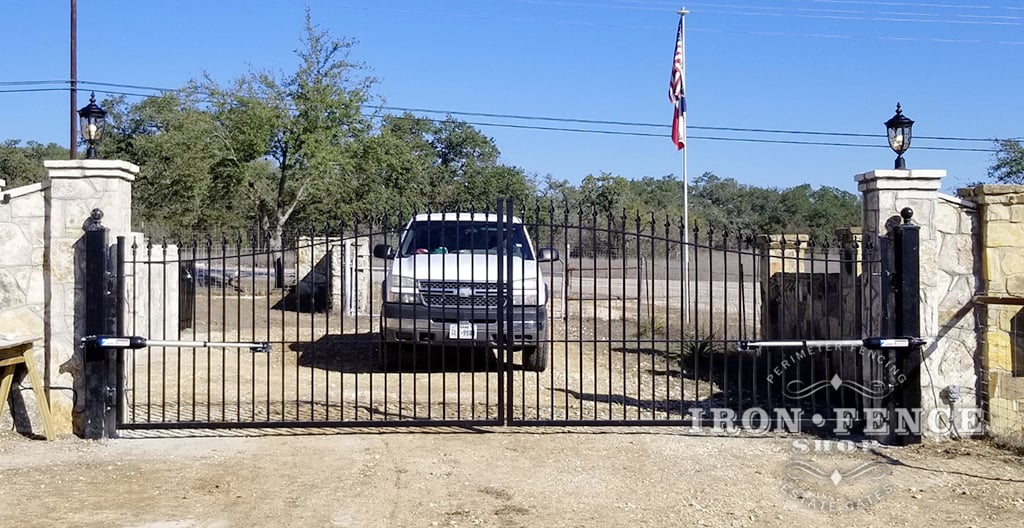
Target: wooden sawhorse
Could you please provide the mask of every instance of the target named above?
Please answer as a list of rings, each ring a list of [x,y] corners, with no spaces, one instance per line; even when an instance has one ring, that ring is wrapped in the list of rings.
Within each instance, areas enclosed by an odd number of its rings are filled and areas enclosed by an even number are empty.
[[[24,337],[7,338],[0,336],[0,389],[0,415],[2,415],[5,404],[6,405],[17,366],[21,364],[25,364],[32,384],[32,388],[39,406],[43,421],[45,436],[49,441],[55,438],[54,426],[40,373],[36,365],[33,349],[33,339]],[[12,419],[14,411],[12,408]]]

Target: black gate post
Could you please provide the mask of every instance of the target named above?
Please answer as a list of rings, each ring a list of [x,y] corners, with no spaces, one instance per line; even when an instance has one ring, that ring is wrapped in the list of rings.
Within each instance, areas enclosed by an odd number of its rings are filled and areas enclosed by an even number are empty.
[[[125,268],[126,236],[117,236],[116,255],[114,302],[115,316],[114,333],[118,336],[125,336],[125,317],[126,279]],[[116,400],[114,404],[114,412],[107,412],[107,429],[111,436],[116,436],[117,426],[124,422],[125,413],[124,404],[125,399],[124,349],[117,349],[115,363],[108,368],[109,375],[113,382],[112,386],[117,388],[113,395]]]
[[[514,227],[513,220],[513,198],[505,198],[505,215],[498,220],[503,223],[505,255],[504,275],[499,275],[499,279],[506,294],[503,316],[505,320],[504,344],[505,356],[504,362],[505,368],[504,373],[507,379],[506,384],[506,398],[505,425],[510,424],[515,418],[514,410],[515,406],[514,389],[513,356],[514,330],[514,314],[513,267],[514,263],[513,240]]]
[[[498,378],[498,421],[503,425],[508,425],[512,418],[512,344],[509,336],[512,332],[512,292],[511,288],[512,254],[510,250],[510,232],[506,227],[506,223],[511,223],[512,211],[512,201],[499,196],[497,213],[498,221]]]
[[[920,226],[911,222],[913,210],[907,206],[900,211],[903,222],[894,228],[895,245],[894,252],[896,273],[895,282],[893,286],[895,301],[894,326],[895,336],[921,338],[920,256]],[[886,373],[887,377],[902,376],[902,382],[892,378],[888,381],[895,385],[890,408],[890,436],[893,442],[900,444],[920,443],[921,431],[898,431],[898,418],[891,412],[893,407],[915,413],[921,410],[921,382],[920,373],[922,357],[920,345],[895,351],[896,374]],[[925,421],[922,417],[915,422],[923,426]]]
[[[85,336],[101,335],[108,333],[107,305],[108,267],[107,229],[101,224],[103,213],[100,209],[93,209],[86,223],[84,240],[85,250],[85,315]],[[83,412],[84,418],[83,436],[87,439],[107,438],[108,383],[109,371],[108,352],[96,346],[94,341],[86,340],[84,348],[84,372],[86,387]]]

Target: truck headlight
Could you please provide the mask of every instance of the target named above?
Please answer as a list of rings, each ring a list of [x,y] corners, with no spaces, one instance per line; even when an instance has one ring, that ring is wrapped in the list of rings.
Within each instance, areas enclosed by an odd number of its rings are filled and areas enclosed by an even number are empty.
[[[512,300],[514,305],[531,306],[537,306],[542,304],[541,293],[538,280],[536,278],[519,281],[513,281],[512,286]]]
[[[416,282],[412,277],[399,276],[393,275],[385,292],[385,302],[411,304],[419,302],[419,294]]]

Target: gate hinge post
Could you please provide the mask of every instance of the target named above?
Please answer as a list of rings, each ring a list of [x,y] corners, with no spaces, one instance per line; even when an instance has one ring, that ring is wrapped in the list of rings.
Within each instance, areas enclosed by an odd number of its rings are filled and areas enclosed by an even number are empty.
[[[920,226],[912,221],[914,213],[910,207],[905,207],[899,212],[903,222],[893,228],[895,266],[896,272],[893,286],[895,306],[895,335],[904,336],[921,336],[920,253]],[[918,413],[921,408],[921,381],[920,376],[922,356],[922,342],[916,346],[894,349],[893,356],[895,367],[902,373],[904,379],[893,395],[890,405],[890,441],[897,444],[906,444],[921,443],[921,431],[898,431],[898,423],[894,411],[899,408]]]
[[[89,336],[82,339],[81,345],[84,361],[84,370],[86,385],[83,414],[84,420],[82,436],[87,439],[115,438],[117,436],[116,405],[118,395],[117,388],[113,383],[116,379],[115,362],[112,356],[116,351],[101,347],[96,336]]]

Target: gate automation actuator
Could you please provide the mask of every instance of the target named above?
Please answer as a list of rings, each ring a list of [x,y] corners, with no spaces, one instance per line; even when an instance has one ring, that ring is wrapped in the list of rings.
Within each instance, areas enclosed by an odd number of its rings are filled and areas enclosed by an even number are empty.
[[[149,347],[209,348],[247,348],[256,353],[270,353],[270,346],[269,342],[226,342],[204,341],[162,340],[153,340],[140,336],[87,336],[82,339],[87,348],[91,345],[99,349],[139,349]]]

